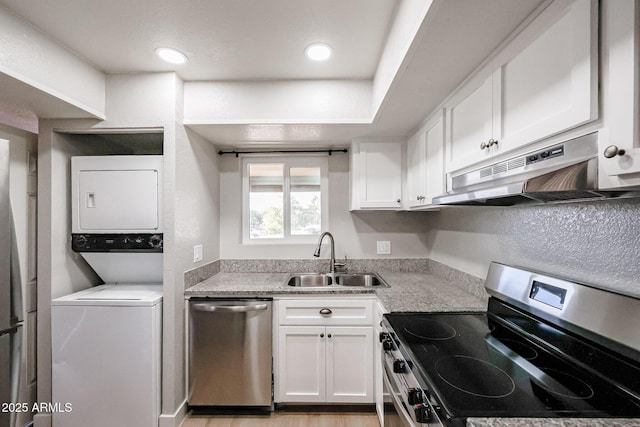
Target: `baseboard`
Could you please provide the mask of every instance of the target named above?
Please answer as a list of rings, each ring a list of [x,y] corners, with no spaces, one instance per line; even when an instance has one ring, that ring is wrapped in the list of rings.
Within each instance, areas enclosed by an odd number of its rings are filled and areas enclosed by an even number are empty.
[[[176,411],[172,414],[161,414],[159,418],[159,427],[179,427],[185,418],[187,414],[187,403],[186,398],[179,406]]]

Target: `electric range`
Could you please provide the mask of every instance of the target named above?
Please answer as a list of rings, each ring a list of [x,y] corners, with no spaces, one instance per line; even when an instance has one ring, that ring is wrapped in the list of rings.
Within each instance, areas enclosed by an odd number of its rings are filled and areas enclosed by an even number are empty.
[[[464,426],[468,417],[569,417],[593,418],[620,417],[627,418],[640,417],[640,337],[636,329],[640,321],[640,300],[530,271],[492,262],[486,283],[490,297],[487,313],[393,313],[384,315],[382,335],[385,390],[388,401],[385,405],[385,425]]]

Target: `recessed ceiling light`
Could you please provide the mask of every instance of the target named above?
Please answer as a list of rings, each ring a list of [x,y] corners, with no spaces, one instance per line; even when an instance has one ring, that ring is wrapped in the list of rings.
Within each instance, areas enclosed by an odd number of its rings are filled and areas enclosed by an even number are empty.
[[[327,59],[331,56],[332,52],[332,47],[324,43],[314,43],[307,46],[305,50],[305,53],[308,58],[317,61],[322,61]]]
[[[155,50],[156,54],[161,58],[166,61],[175,64],[182,64],[186,62],[187,58],[185,54],[177,50],[172,48],[160,47]]]

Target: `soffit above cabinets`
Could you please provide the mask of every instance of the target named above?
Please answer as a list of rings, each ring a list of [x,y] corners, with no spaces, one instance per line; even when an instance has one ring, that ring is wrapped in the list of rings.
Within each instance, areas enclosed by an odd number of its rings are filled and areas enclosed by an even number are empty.
[[[141,0],[137,2],[88,0],[79,3],[60,0],[0,0],[0,7],[16,15],[105,74],[175,71],[187,84],[226,83],[237,85],[241,94],[233,118],[207,111],[199,115],[200,105],[185,105],[185,124],[212,142],[235,145],[285,142],[323,145],[347,142],[356,137],[408,135],[476,67],[545,0],[514,1],[510,0],[333,0],[318,2],[279,0],[195,1],[188,4],[175,0]],[[285,107],[277,117],[266,117],[255,107],[261,103],[247,94],[251,85],[289,82],[301,87],[326,82],[337,82],[347,90],[332,94],[333,101],[317,107],[304,89],[283,100],[295,114],[289,114]],[[328,62],[313,63],[304,58],[304,48],[313,41],[325,41],[333,47],[334,55]],[[182,50],[189,58],[188,63],[177,67],[163,62],[155,56],[154,48],[168,45]],[[37,109],[30,105],[21,105],[18,97],[11,107],[42,117],[55,117],[56,109]],[[340,102],[352,102],[347,111]],[[337,118],[336,104],[344,109]]]

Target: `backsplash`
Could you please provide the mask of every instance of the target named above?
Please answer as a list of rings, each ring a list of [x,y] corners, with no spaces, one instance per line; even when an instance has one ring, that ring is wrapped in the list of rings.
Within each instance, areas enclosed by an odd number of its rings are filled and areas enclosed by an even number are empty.
[[[226,259],[221,261],[221,271],[228,273],[273,272],[328,272],[330,265],[329,259]],[[399,259],[351,259],[347,260],[347,271],[352,272],[386,271],[399,272],[425,272],[429,270],[428,259],[405,259],[401,258]],[[344,260],[336,260],[341,262]]]
[[[221,271],[220,264],[221,264],[220,260],[216,260],[199,267],[189,270],[184,273],[184,285],[185,289],[190,287],[204,280],[217,274]]]
[[[443,209],[430,218],[429,244],[430,250],[428,257],[478,277],[485,277],[490,261],[494,261],[536,270],[622,293],[640,297],[640,199],[619,200],[497,208],[485,207],[459,207]]]

